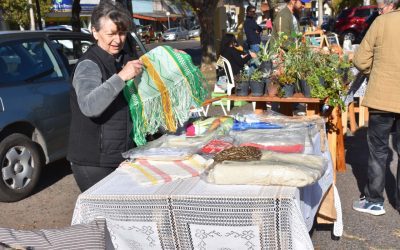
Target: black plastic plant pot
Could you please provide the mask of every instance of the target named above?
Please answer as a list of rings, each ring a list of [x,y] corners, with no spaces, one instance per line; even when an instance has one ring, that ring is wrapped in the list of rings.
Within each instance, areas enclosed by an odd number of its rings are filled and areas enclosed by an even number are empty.
[[[264,91],[265,85],[264,81],[250,81],[250,85],[251,93],[252,96],[262,96],[264,95]]]
[[[299,82],[301,90],[301,91],[304,95],[305,97],[310,98],[311,96],[311,88],[308,84],[306,80],[300,80]]]
[[[240,82],[236,88],[236,95],[239,96],[248,96],[249,94],[249,82],[247,81],[245,82]]]
[[[294,84],[284,84],[282,87],[282,89],[284,93],[283,97],[291,97],[293,96],[295,91],[295,87]]]

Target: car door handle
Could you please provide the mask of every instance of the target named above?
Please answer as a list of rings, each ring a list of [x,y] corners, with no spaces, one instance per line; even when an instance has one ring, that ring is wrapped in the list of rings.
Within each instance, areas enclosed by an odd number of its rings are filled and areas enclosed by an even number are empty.
[[[1,96],[0,98],[0,111],[3,112],[5,111],[3,102]]]

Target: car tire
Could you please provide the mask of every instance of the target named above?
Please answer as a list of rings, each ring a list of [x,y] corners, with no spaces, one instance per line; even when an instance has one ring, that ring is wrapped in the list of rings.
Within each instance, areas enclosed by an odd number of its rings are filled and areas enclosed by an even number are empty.
[[[23,134],[15,133],[8,136],[2,141],[0,143],[0,166],[1,170],[0,187],[0,201],[5,202],[12,202],[20,200],[31,194],[39,180],[42,167],[44,163],[42,155],[39,146]]]

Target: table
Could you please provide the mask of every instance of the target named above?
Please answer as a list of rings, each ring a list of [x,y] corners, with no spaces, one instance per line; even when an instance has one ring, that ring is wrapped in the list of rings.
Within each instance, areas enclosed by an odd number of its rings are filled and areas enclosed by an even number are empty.
[[[321,144],[320,135],[316,127],[310,128],[311,135],[306,143],[306,153],[322,154],[327,160],[329,165],[326,171],[320,180],[312,185],[302,188],[273,186],[227,185],[216,185],[205,182],[199,177],[180,180],[155,186],[145,187],[136,184],[128,168],[120,168],[101,181],[78,197],[73,215],[72,224],[88,223],[97,217],[105,217],[112,242],[116,249],[219,249],[223,248],[236,249],[313,249],[312,243],[308,232],[312,227],[316,213],[323,197],[333,182],[333,169],[329,150],[320,151],[325,146]]]

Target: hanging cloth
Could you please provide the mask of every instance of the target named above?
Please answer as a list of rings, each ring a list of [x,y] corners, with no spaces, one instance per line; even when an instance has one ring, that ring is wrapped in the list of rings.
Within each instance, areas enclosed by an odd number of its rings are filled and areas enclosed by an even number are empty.
[[[207,87],[207,83],[202,73],[192,62],[190,55],[176,51],[169,46],[158,46],[145,54],[140,58],[144,65],[143,72],[133,80],[128,81],[123,91],[124,96],[128,103],[133,124],[133,128],[131,133],[131,137],[138,146],[146,144],[146,135],[155,133],[161,128],[171,132],[175,132],[177,128],[178,124],[182,126],[189,118],[189,111],[191,107],[199,108],[208,94]]]

